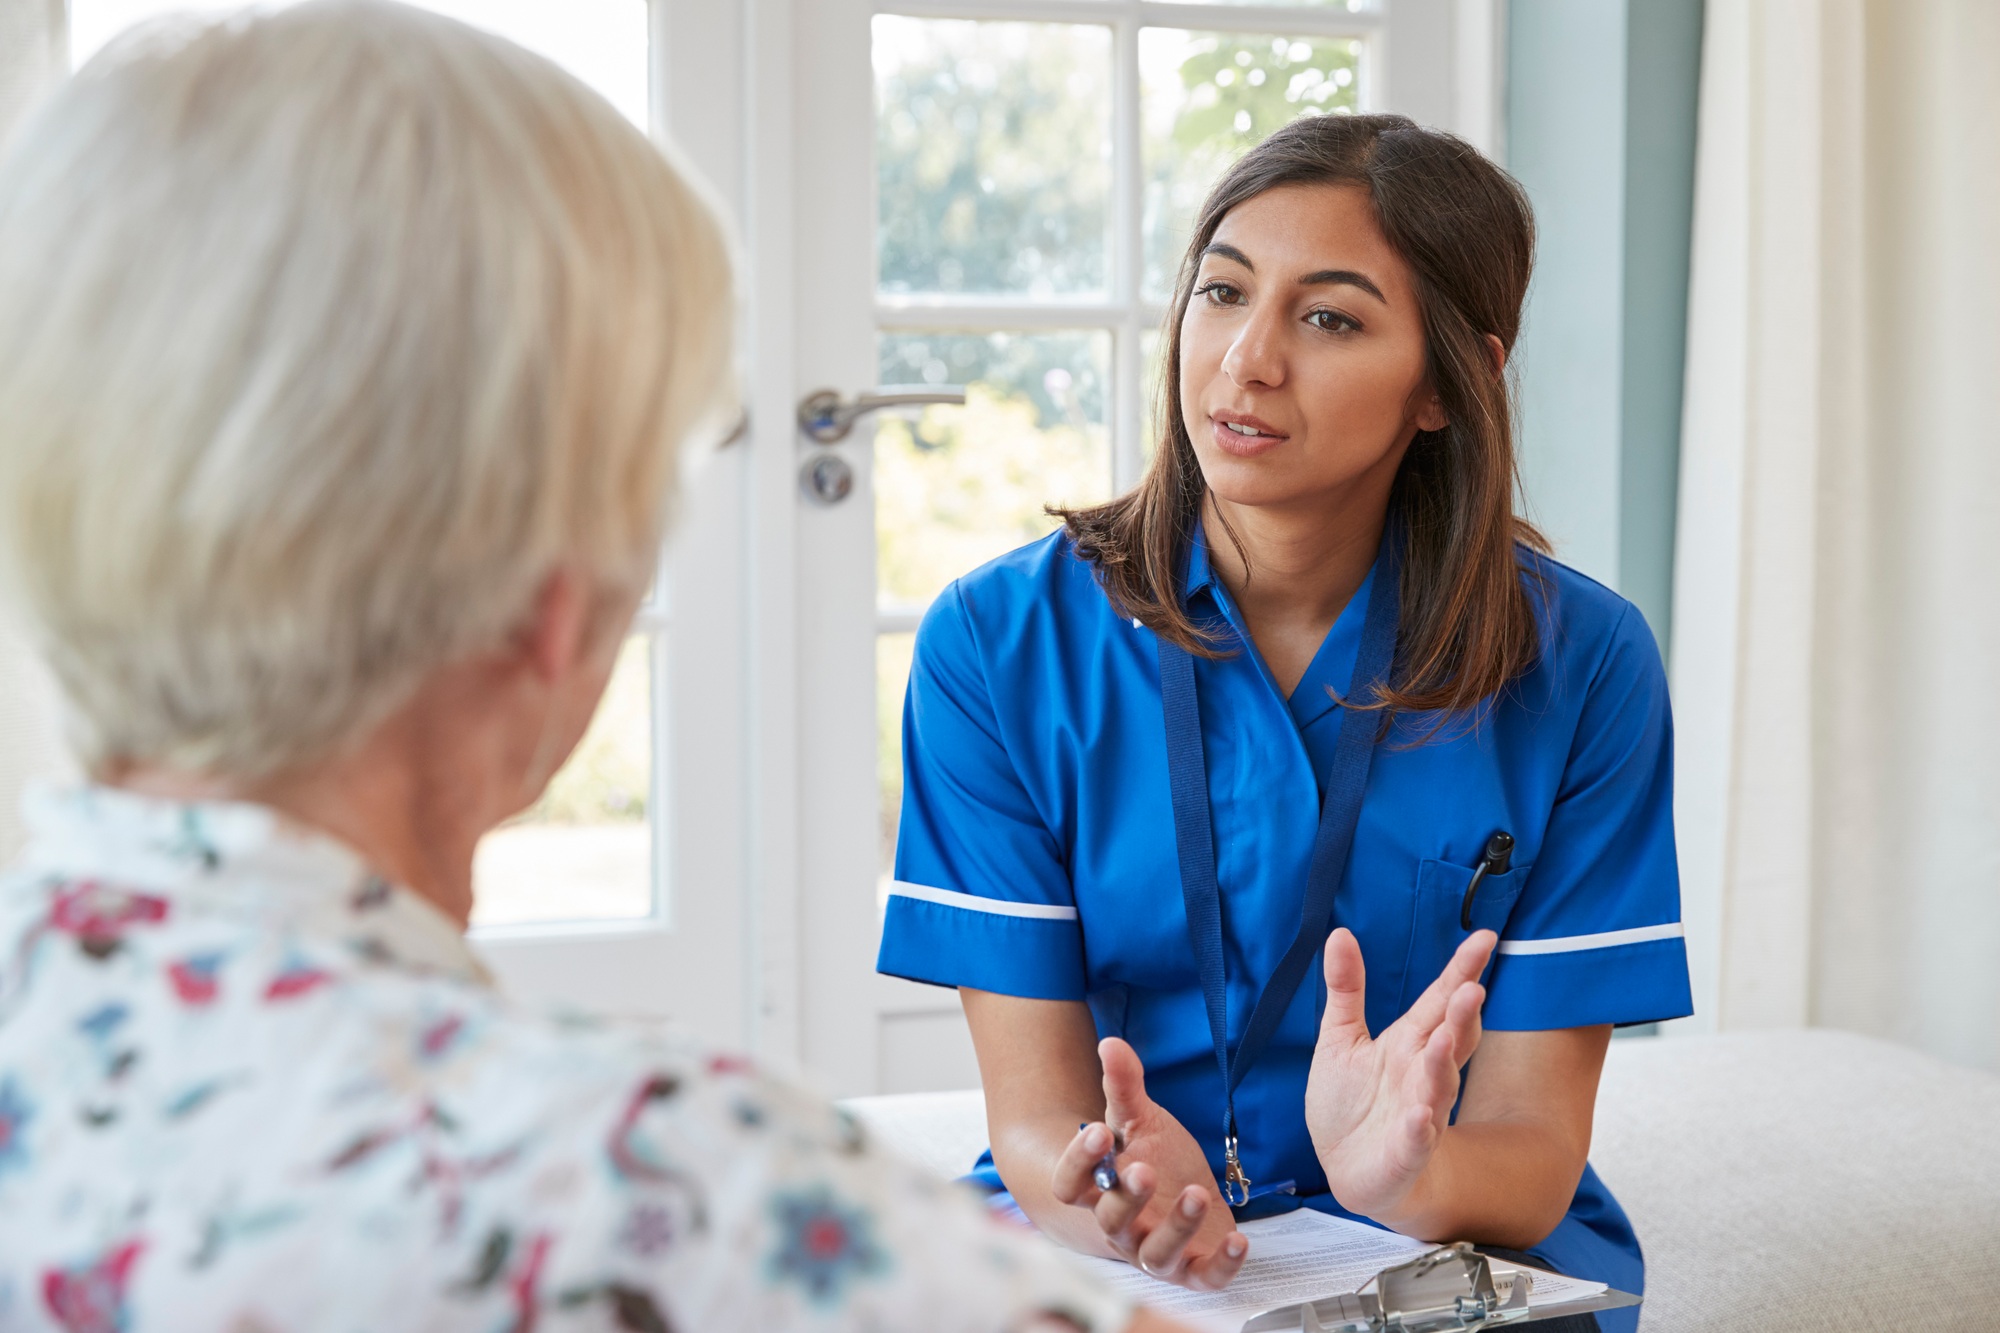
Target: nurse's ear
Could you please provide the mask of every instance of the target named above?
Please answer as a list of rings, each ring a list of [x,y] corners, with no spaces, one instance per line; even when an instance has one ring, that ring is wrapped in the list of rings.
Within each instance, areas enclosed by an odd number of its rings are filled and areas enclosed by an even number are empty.
[[[1449,419],[1434,387],[1427,381],[1418,391],[1419,401],[1414,423],[1420,431],[1431,432],[1441,430],[1449,425]],[[1506,347],[1497,336],[1489,333],[1483,339],[1496,380],[1504,376],[1507,357]]]
[[[1421,398],[1415,417],[1415,424],[1418,430],[1424,432],[1440,431],[1449,425],[1449,419],[1434,388],[1427,383],[1418,390]]]

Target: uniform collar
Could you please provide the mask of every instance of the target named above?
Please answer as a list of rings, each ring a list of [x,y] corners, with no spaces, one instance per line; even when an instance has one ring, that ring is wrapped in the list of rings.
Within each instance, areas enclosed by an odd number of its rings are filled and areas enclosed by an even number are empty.
[[[1334,709],[1350,688],[1376,569],[1372,568],[1336,620],[1292,694],[1284,700],[1296,726],[1302,730]],[[1190,543],[1182,602],[1190,611],[1197,596],[1207,592],[1249,656],[1256,657],[1240,615],[1226,587],[1213,570],[1203,524],[1198,520]],[[1269,675],[1258,658],[1255,668],[1269,680]]]
[[[1209,557],[1204,523],[1197,520],[1191,539],[1182,596],[1184,606],[1191,601],[1199,592],[1217,585]]]
[[[1338,706],[1338,699],[1345,698],[1351,688],[1377,566],[1371,566],[1370,571],[1335,621],[1287,703],[1296,724],[1303,730]]]
[[[489,979],[454,923],[429,901],[378,876],[349,847],[260,805],[236,802],[179,802],[93,785],[64,789],[32,788],[22,802],[30,837],[21,862],[32,878],[58,877],[166,899],[186,912],[230,918],[255,929],[334,940],[372,963],[482,983]]]

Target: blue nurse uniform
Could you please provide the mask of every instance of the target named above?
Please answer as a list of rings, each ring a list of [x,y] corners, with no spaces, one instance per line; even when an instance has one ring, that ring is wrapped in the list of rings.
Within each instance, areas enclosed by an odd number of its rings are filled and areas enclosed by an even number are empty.
[[[1114,612],[1089,567],[1060,532],[962,577],[939,597],[921,624],[904,712],[904,807],[878,969],[898,977],[1035,998],[1088,1001],[1100,1034],[1125,1037],[1146,1064],[1148,1093],[1191,1131],[1220,1172],[1223,1093],[1183,901],[1171,806],[1157,649],[1153,633]],[[1482,1020],[1489,1031],[1645,1023],[1691,1013],[1672,824],[1671,723],[1660,654],[1640,613],[1621,597],[1558,563],[1524,551],[1541,637],[1540,659],[1473,720],[1400,719],[1376,750],[1333,921],[1356,934],[1367,969],[1367,1024],[1378,1034],[1411,1005],[1465,937],[1460,905],[1490,835],[1504,829],[1516,839],[1511,870],[1481,881],[1472,924],[1500,935]],[[1373,585],[1372,573],[1332,628],[1296,689],[1285,698],[1254,650],[1194,662],[1223,918],[1227,1011],[1232,1045],[1295,930],[1336,737]],[[1304,1088],[1326,995],[1317,962],[1234,1096],[1245,1168],[1254,1182],[1293,1181],[1302,1205],[1347,1215],[1328,1191],[1303,1121]],[[1644,1280],[1640,1246],[1615,1198],[1587,1168],[1566,1218],[1530,1255],[1556,1269],[1638,1293]],[[1240,617],[1197,535],[1183,589],[1189,613],[1248,644]],[[1600,1313],[1604,1329],[1636,1327],[1636,1311]]]

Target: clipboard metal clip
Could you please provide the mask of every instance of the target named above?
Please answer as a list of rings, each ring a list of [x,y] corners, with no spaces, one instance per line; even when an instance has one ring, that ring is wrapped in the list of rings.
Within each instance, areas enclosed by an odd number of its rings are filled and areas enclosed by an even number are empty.
[[[1375,1290],[1333,1296],[1267,1311],[1244,1324],[1242,1333],[1464,1333],[1528,1319],[1532,1274],[1518,1271],[1503,1285],[1497,1285],[1487,1258],[1462,1242],[1431,1251],[1381,1272],[1370,1282]]]

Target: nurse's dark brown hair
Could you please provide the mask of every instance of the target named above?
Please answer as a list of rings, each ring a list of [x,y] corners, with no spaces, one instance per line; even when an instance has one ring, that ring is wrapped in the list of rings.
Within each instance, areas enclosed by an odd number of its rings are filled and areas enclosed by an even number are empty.
[[[1059,511],[1079,556],[1094,564],[1113,606],[1194,653],[1214,658],[1227,652],[1188,617],[1181,600],[1182,573],[1206,489],[1180,409],[1181,328],[1202,252],[1231,208],[1278,186],[1347,184],[1367,190],[1384,235],[1411,270],[1425,330],[1428,378],[1450,424],[1415,436],[1394,484],[1389,508],[1406,531],[1397,673],[1377,697],[1356,705],[1416,712],[1469,710],[1532,666],[1539,648],[1535,614],[1525,587],[1521,548],[1547,551],[1545,539],[1513,511],[1517,477],[1508,382],[1496,369],[1486,335],[1513,351],[1532,264],[1534,228],[1530,205],[1518,184],[1462,140],[1390,114],[1303,118],[1276,132],[1234,165],[1204,202],[1186,253],[1165,330],[1165,373],[1159,396],[1160,438],[1148,471],[1136,489],[1102,506]]]

